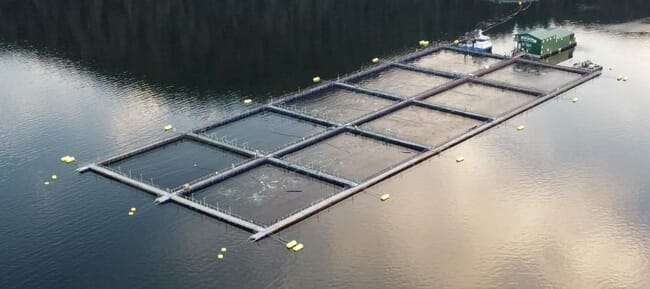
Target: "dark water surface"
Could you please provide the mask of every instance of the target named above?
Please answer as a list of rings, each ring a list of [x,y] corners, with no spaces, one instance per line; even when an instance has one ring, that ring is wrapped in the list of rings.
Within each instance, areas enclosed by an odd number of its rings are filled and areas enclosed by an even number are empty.
[[[174,204],[156,206],[151,195],[92,174],[76,175],[74,167],[61,163],[58,158],[69,153],[82,162],[125,151],[246,109],[241,100],[249,97],[257,103],[307,85],[315,74],[328,79],[357,69],[376,56],[385,57],[413,49],[419,39],[451,40],[480,23],[506,13],[513,8],[480,1],[160,1],[7,1],[0,2],[0,288],[650,288],[650,95],[650,1],[541,1],[515,20],[492,31],[497,53],[507,53],[512,46],[511,33],[514,28],[562,23],[576,32],[579,44],[571,62],[591,59],[605,67],[603,76],[374,187],[372,191],[392,194],[389,202],[380,202],[373,194],[360,194],[281,233],[282,238],[300,240],[306,248],[298,254],[286,252],[282,243],[269,239],[254,243],[246,241],[250,234]],[[237,159],[200,163],[217,150],[186,155],[169,150],[178,161],[147,159],[140,167],[154,169],[174,186],[174,172],[159,167],[169,165],[217,170]],[[238,195],[236,185],[204,195],[234,194],[261,203],[281,203],[293,198],[269,199],[251,192],[258,183],[246,180],[251,190]],[[260,219],[273,218],[293,209],[281,207],[279,211],[258,211]],[[275,187],[292,193],[297,181],[288,178]],[[223,261],[215,259],[221,247],[229,248]],[[163,132],[162,126],[172,122],[178,132]],[[129,207],[138,207],[136,217],[126,216]],[[258,143],[259,147],[279,145],[272,136],[269,143]],[[629,76],[628,82],[616,82],[617,74]],[[527,128],[519,133],[514,128],[522,123]],[[465,156],[463,164],[455,163],[456,156]],[[299,133],[310,134],[313,128],[303,128]],[[239,139],[256,135],[239,132]],[[241,210],[257,210],[252,204]]]

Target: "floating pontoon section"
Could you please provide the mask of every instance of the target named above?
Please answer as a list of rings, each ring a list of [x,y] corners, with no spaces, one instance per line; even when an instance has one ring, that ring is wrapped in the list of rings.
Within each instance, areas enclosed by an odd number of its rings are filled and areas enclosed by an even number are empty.
[[[80,172],[91,171],[155,195],[157,203],[174,202],[252,232],[251,240],[260,240],[327,208],[519,114],[598,76],[602,72],[538,63],[516,57],[461,51],[451,46],[440,46],[419,51],[372,67],[291,95],[195,130],[80,168]],[[164,162],[151,166],[151,158]]]

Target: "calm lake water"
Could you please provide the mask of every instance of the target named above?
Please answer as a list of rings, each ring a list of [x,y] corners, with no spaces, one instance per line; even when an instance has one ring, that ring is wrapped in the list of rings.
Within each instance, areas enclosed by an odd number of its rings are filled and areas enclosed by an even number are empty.
[[[315,74],[327,79],[359,69],[375,56],[385,57],[413,50],[418,39],[449,40],[514,8],[481,1],[143,1],[66,1],[2,1],[0,5],[0,288],[650,288],[650,95],[650,4],[646,1],[541,1],[519,17],[492,31],[496,53],[509,53],[513,28],[559,24],[575,31],[579,44],[572,59],[563,64],[591,59],[605,67],[602,76],[374,187],[372,191],[392,194],[389,202],[381,202],[372,194],[360,194],[282,232],[281,238],[301,240],[306,249],[295,254],[286,251],[283,244],[271,238],[252,244],[246,232],[174,204],[154,205],[152,196],[93,174],[78,175],[58,158],[69,153],[84,162],[137,147],[170,135],[161,128],[170,123],[183,132],[245,109],[243,98],[261,102],[308,85]],[[215,259],[221,247],[229,248],[223,261]],[[129,207],[138,207],[136,217],[127,217]],[[616,82],[617,74],[630,77],[628,82]],[[453,159],[462,155],[467,160],[459,165]],[[517,133],[515,126],[526,125],[526,130]],[[59,177],[44,185],[53,173]],[[156,168],[155,157],[146,164]]]

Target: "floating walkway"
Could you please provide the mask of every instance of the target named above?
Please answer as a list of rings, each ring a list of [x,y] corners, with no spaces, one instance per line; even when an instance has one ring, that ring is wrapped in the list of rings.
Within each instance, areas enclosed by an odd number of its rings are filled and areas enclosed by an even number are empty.
[[[174,202],[239,227],[252,233],[250,239],[256,241],[278,232],[333,205],[487,130],[505,121],[600,75],[601,71],[565,67],[526,60],[518,56],[508,57],[493,54],[473,53],[469,54],[453,46],[446,45],[426,49],[377,65],[334,81],[325,82],[312,88],[257,107],[190,132],[159,141],[138,149],[114,156],[94,164],[79,168],[79,172],[91,171],[154,195],[158,203]],[[307,206],[269,224],[263,224],[206,202],[193,199],[192,194],[211,188],[239,175],[244,175],[261,166],[270,166],[341,188],[338,192],[313,201]],[[154,153],[156,149],[187,140],[198,142],[246,158],[243,162],[185,183],[173,189],[162,189],[151,183],[131,176],[110,167],[114,164],[145,153]],[[289,156],[312,146],[320,144],[342,134],[372,139],[380,143],[400,148],[413,156],[385,168],[377,168],[380,172],[361,180],[345,175],[335,175],[320,168],[294,161]],[[213,129],[218,129],[264,113],[274,113],[288,118],[322,127],[321,131],[286,144],[270,152],[264,152],[258,148],[245,146],[210,133]],[[389,104],[342,122],[295,107],[291,104],[319,94],[327,95],[336,90],[358,94],[364,97],[381,99]],[[445,141],[437,142],[415,137],[396,130],[376,130],[372,124],[403,113],[411,109],[420,109],[431,113],[431,122],[434,123],[441,117],[469,124],[460,131],[444,130]],[[476,86],[497,89],[513,99],[532,99],[493,115],[471,109],[471,99],[489,98],[493,95],[472,95],[471,90]],[[408,73],[442,83],[412,93],[413,86],[430,85],[429,81],[392,86],[387,89],[380,76],[385,73]],[[455,72],[455,65],[469,67],[470,73]],[[545,82],[554,84],[547,87],[539,87]],[[443,63],[453,58],[451,64]],[[450,67],[449,71],[439,67]],[[457,96],[450,99],[449,94]]]

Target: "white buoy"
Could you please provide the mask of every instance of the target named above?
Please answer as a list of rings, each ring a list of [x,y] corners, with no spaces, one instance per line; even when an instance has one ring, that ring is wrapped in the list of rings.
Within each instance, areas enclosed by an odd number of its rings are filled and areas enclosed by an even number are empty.
[[[170,124],[167,125],[162,128],[166,131],[169,131],[173,129],[173,126]]]
[[[305,246],[301,243],[300,243],[296,245],[291,249],[295,252],[297,252],[303,249],[304,247]]]
[[[291,241],[286,244],[286,248],[289,249],[291,249],[299,243],[295,240],[293,240]]]
[[[315,77],[311,80],[315,83],[317,83],[321,81],[321,78],[317,76]]]
[[[67,155],[63,157],[62,156],[61,161],[67,164],[70,164],[75,162],[75,158],[72,156]]]

